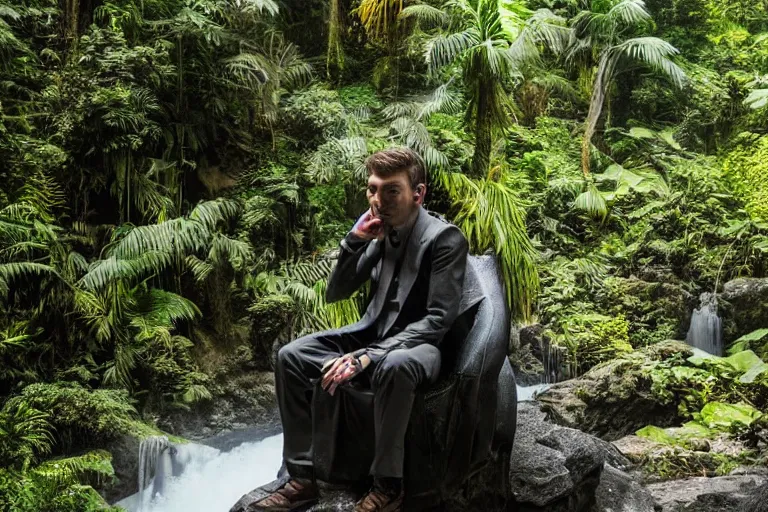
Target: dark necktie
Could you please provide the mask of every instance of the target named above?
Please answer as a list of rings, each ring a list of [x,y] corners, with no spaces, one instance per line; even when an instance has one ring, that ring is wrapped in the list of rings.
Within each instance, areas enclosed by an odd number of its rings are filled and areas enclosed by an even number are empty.
[[[393,229],[390,231],[389,238],[391,245],[396,248],[399,247],[401,241],[399,237],[399,235],[396,230]]]

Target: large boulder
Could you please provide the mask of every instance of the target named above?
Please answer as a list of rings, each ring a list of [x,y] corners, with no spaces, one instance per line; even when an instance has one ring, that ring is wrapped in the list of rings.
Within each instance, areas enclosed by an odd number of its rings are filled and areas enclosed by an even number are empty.
[[[756,512],[768,510],[764,508],[755,508],[751,505],[747,506],[750,501],[757,501],[753,495],[761,485],[766,483],[765,476],[758,474],[746,474],[717,477],[693,477],[650,484],[646,487],[651,493],[663,512]]]
[[[627,278],[617,277],[609,277],[605,282],[605,286],[598,295],[598,302],[602,310],[608,314],[615,315],[623,314],[632,326],[629,333],[632,346],[642,346],[669,338],[679,339],[684,338],[689,325],[693,309],[698,305],[697,298],[685,289],[685,284],[679,281],[673,274],[664,272],[658,273],[647,268],[641,274]]]
[[[649,424],[665,427],[680,424],[680,419],[675,403],[661,404],[651,391],[651,382],[643,370],[654,362],[663,361],[676,355],[686,358],[694,354],[689,346],[681,342],[669,340],[639,350],[593,368],[579,378],[554,384],[537,396],[542,408],[553,421],[564,426],[576,428],[610,441],[626,436]]]
[[[595,503],[592,512],[655,512],[655,500],[651,493],[626,473],[606,464],[601,475],[600,484],[596,490]]]
[[[519,406],[517,435],[510,459],[502,457],[492,461],[463,488],[447,500],[445,510],[452,512],[487,512],[509,510],[524,512],[603,512],[611,507],[616,511],[652,512],[645,506],[651,502],[651,496],[636,484],[621,470],[630,464],[611,444],[583,432],[549,423],[536,405],[524,403]],[[339,512],[353,509],[355,501],[365,489],[345,490],[325,488],[320,502],[307,510],[311,512]],[[247,512],[254,509],[250,505],[266,495],[268,487],[264,486],[247,494],[232,508],[230,512]]]
[[[768,278],[738,278],[728,282],[724,285],[720,303],[723,320],[724,339],[726,343],[730,342],[757,329],[768,327]]]

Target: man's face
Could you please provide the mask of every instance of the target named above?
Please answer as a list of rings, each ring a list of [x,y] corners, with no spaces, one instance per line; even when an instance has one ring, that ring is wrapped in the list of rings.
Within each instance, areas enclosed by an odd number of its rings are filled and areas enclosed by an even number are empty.
[[[368,180],[367,197],[373,214],[382,219],[385,225],[396,226],[404,224],[417,207],[421,204],[423,196],[423,188],[418,189],[422,192],[416,197],[411,185],[408,171],[395,173],[387,178],[380,177],[375,174],[371,174]]]

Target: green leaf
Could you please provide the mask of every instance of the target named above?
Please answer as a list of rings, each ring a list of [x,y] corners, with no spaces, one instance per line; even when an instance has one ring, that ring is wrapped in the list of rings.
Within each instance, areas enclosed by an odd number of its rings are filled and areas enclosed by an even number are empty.
[[[717,429],[728,429],[738,424],[748,426],[761,417],[762,413],[753,407],[747,404],[729,404],[718,402],[711,402],[704,406],[701,412],[701,418],[703,423],[710,428]]]
[[[689,421],[679,428],[669,430],[674,430],[674,435],[679,439],[708,438],[713,436],[714,434],[710,429],[698,422],[693,421]]]
[[[674,128],[667,128],[658,133],[658,136],[673,148],[677,150],[682,150],[682,148],[678,142],[674,138]]]
[[[649,425],[637,431],[636,430],[636,435],[663,444],[675,444],[675,438],[670,435],[663,429],[652,425]]]
[[[746,372],[760,365],[766,364],[751,350],[746,350],[741,352],[740,352],[723,359],[724,362],[726,362],[742,373]]]
[[[753,383],[757,377],[764,373],[768,372],[768,364],[762,363],[759,365],[757,365],[751,368],[739,378],[739,382],[747,384]]]
[[[764,328],[762,329],[758,329],[747,334],[742,336],[734,341],[734,343],[746,341],[748,342],[753,341],[760,341],[764,338],[768,337],[768,328]]]
[[[629,130],[629,134],[633,137],[638,138],[652,139],[656,138],[656,132],[650,129],[643,127],[633,127]]]

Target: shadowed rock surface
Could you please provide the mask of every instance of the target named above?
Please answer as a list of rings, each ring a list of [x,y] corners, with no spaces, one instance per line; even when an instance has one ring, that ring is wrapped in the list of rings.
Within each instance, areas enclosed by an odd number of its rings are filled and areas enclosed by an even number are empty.
[[[752,509],[753,505],[748,505],[757,489],[766,482],[765,476],[757,474],[735,475],[717,477],[694,477],[651,484],[646,486],[661,507],[662,512],[681,512],[685,511],[706,512],[755,512],[768,509]]]

